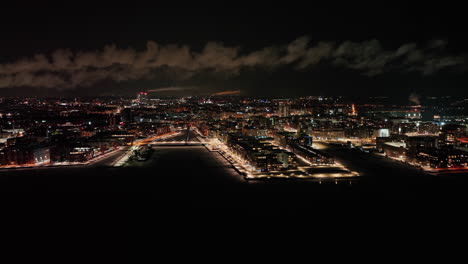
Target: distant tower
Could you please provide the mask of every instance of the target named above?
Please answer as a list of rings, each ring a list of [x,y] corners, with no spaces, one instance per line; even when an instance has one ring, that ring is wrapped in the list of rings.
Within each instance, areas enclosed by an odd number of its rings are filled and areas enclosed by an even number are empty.
[[[148,93],[146,92],[139,92],[137,95],[137,99],[135,100],[139,103],[146,103],[148,98],[147,94],[148,96]]]
[[[357,112],[354,104],[352,104],[351,107],[351,114],[352,116],[356,116],[357,114]]]
[[[279,116],[282,117],[286,117],[290,116],[290,106],[287,104],[283,102],[280,102],[279,105]]]

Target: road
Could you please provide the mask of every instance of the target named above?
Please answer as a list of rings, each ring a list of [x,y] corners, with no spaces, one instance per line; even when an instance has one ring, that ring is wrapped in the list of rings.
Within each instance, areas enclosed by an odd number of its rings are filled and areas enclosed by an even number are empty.
[[[36,170],[50,170],[64,168],[75,168],[86,167],[90,168],[101,167],[108,167],[112,166],[117,161],[130,149],[130,146],[124,146],[119,149],[103,155],[95,157],[95,158],[87,162],[80,163],[80,162],[76,163],[72,163],[64,164],[66,163],[58,164],[50,164],[39,166],[21,167],[4,169],[0,170],[0,172],[16,171],[20,171],[25,170],[25,171]]]
[[[66,167],[87,167],[91,168],[100,167],[111,167],[127,153],[131,146],[124,146],[119,149],[110,153],[104,155],[104,157],[97,157],[89,162],[88,164],[62,165],[52,166],[24,167],[13,168],[7,169],[12,171],[25,170],[36,170],[47,169],[47,170]],[[158,143],[185,143],[187,133],[184,129],[181,133],[176,134],[173,136],[163,137],[155,139],[153,142]],[[194,142],[199,142],[194,131],[189,131],[189,141]]]
[[[185,143],[187,136],[187,130],[183,130],[179,133],[174,135],[175,136],[169,137],[160,138],[153,140],[153,143]],[[188,141],[191,142],[199,142],[198,138],[197,140],[197,135],[194,131],[190,130],[189,132],[189,136]]]
[[[109,167],[114,165],[121,157],[127,153],[127,151],[132,147],[130,146],[124,146],[103,158],[101,158],[84,166],[91,167]]]

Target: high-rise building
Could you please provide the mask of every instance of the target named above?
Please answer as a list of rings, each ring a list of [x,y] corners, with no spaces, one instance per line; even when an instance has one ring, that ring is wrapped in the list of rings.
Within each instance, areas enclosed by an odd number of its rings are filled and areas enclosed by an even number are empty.
[[[286,117],[290,116],[290,106],[287,104],[283,102],[280,102],[279,105],[279,116],[282,117]]]
[[[459,143],[458,138],[461,138],[465,136],[466,127],[463,125],[451,124],[447,124],[442,127],[442,131],[441,136],[442,142],[448,145],[453,145],[458,146]]]
[[[146,92],[140,92],[137,95],[137,99],[135,100],[139,103],[146,103],[146,102],[148,98],[147,94],[148,96],[148,93]]]

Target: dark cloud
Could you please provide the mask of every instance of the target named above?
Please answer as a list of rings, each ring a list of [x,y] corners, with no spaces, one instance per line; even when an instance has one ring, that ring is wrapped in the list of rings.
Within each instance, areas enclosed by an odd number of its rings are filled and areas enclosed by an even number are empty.
[[[393,50],[385,49],[378,40],[356,42],[346,41],[338,43],[324,41],[312,43],[309,37],[303,36],[286,45],[268,46],[255,51],[241,53],[241,47],[227,46],[219,42],[208,42],[201,51],[195,51],[190,46],[177,44],[161,45],[153,41],[147,41],[146,49],[139,51],[131,48],[121,49],[114,45],[109,45],[98,51],[83,51],[74,53],[66,49],[57,50],[49,55],[38,54],[30,58],[21,59],[10,63],[0,64],[0,88],[13,87],[38,87],[64,89],[91,86],[101,81],[111,81],[120,82],[132,80],[151,80],[163,69],[175,79],[189,79],[200,73],[210,72],[227,76],[239,74],[242,68],[251,67],[259,67],[269,70],[274,70],[282,66],[290,66],[294,69],[302,71],[309,70],[322,63],[338,67],[354,70],[363,75],[374,76],[391,71],[404,72],[418,72],[426,76],[447,68],[466,68],[465,55],[447,55],[443,53],[448,43],[444,40],[432,40],[421,49],[414,43],[406,43]]]
[[[428,46],[428,48],[435,49],[442,49],[446,47],[448,43],[447,42],[446,40],[436,39],[429,41]]]

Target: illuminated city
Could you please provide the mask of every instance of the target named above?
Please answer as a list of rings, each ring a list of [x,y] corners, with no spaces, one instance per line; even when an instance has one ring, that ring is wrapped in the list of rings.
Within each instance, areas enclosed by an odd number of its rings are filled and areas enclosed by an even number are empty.
[[[160,146],[202,146],[226,159],[244,180],[292,179],[317,180],[356,180],[361,173],[342,165],[348,162],[346,158],[335,157],[332,152],[338,150],[346,151],[351,155],[356,152],[365,154],[365,159],[376,159],[383,157],[402,162],[430,174],[442,174],[468,171],[468,138],[467,133],[468,115],[459,107],[468,104],[468,98],[427,98],[428,102],[445,99],[448,104],[434,105],[407,104],[397,106],[374,102],[372,97],[361,103],[352,101],[341,96],[335,97],[311,96],[295,98],[255,98],[232,95],[227,90],[220,95],[177,97],[152,97],[150,92],[138,92],[134,98],[114,97],[86,99],[78,98],[2,98],[0,113],[2,123],[0,161],[0,169],[72,166],[83,167],[99,164],[110,166],[130,166],[132,160],[145,161]]]
[[[4,227],[15,232],[21,254],[42,259],[20,247],[34,237],[42,241],[51,240],[56,244],[40,243],[49,247],[42,253],[53,256],[63,251],[57,245],[73,250],[60,263],[83,256],[83,262],[121,263],[132,245],[136,248],[129,263],[147,263],[149,258],[140,253],[160,248],[161,243],[177,249],[182,242],[201,245],[206,240],[222,243],[205,236],[205,229],[197,220],[211,226],[223,225],[214,232],[227,238],[224,232],[234,226],[262,229],[274,235],[282,227],[296,226],[324,232],[341,245],[346,232],[337,236],[330,232],[361,231],[360,225],[381,225],[371,233],[402,223],[412,227],[411,216],[424,209],[419,203],[425,203],[431,213],[451,221],[459,218],[437,210],[438,205],[451,212],[462,212],[468,198],[468,43],[466,36],[466,12],[462,5],[441,3],[400,4],[382,1],[364,4],[357,1],[323,6],[311,1],[292,2],[244,3],[225,1],[209,5],[196,0],[171,7],[160,1],[136,3],[64,1],[57,3],[46,1],[15,1],[2,9],[1,21],[3,37],[0,42],[0,188],[3,204],[23,213],[2,210],[3,219],[11,220]],[[250,249],[257,245],[246,236],[239,246]],[[433,219],[432,215],[422,217],[418,224]],[[293,224],[283,222],[282,216],[294,220]],[[30,229],[44,232],[36,237]],[[198,229],[203,235],[191,234]],[[51,236],[54,230],[60,237]]]

